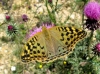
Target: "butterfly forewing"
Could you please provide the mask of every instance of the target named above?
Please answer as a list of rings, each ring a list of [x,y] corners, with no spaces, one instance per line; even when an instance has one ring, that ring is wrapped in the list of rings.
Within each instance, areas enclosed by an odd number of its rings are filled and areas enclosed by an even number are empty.
[[[28,41],[25,45],[23,51],[21,55],[21,58],[23,62],[26,62],[35,61],[33,60],[37,61],[42,62],[43,59],[44,61],[47,57],[47,53],[46,55],[47,51],[46,49],[45,51],[46,48],[43,35],[40,31],[40,33],[38,33],[34,36],[28,40]]]
[[[46,27],[43,28],[43,31],[38,33],[31,38],[30,37],[29,41],[25,44],[24,49],[21,55],[21,58],[23,62],[36,61],[42,62],[45,63],[51,62],[57,59],[59,59],[59,58],[69,54],[74,48],[77,42],[79,41],[86,36],[86,32],[80,29],[78,29],[74,27],[64,27],[56,26],[49,29],[46,29]]]

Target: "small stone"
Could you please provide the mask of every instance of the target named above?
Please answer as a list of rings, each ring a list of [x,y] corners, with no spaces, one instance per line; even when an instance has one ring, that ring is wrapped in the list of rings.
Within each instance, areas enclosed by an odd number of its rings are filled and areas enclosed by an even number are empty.
[[[3,23],[5,19],[5,14],[0,14],[0,23]]]
[[[0,65],[0,70],[4,70],[5,65],[4,67],[4,65]]]
[[[25,70],[24,73],[25,74],[30,74],[30,72]]]
[[[4,73],[4,74],[8,74],[8,72],[5,68]]]
[[[0,47],[0,52],[2,48],[3,47]]]

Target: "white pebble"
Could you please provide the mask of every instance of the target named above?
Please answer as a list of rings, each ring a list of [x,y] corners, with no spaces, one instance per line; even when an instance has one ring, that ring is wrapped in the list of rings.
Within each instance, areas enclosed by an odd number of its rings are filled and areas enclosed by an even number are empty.
[[[5,19],[5,14],[0,14],[0,22],[3,23]]]
[[[0,47],[0,52],[2,48],[3,47]]]
[[[5,68],[4,73],[7,74],[8,74],[8,72]]]

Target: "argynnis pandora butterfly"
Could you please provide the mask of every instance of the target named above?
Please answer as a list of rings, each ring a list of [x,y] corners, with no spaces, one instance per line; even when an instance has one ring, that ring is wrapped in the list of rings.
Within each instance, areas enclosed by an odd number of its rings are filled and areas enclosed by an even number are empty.
[[[28,40],[28,41],[25,45],[23,51],[21,55],[21,60],[24,62],[36,61],[40,62],[45,63],[51,62],[64,56],[67,55],[72,52],[74,48],[76,44],[76,43],[85,37],[87,33],[84,30],[75,28],[76,27],[68,27],[62,26],[64,27],[59,26],[55,26],[51,28],[47,29],[44,25],[42,28],[42,31],[37,33]]]

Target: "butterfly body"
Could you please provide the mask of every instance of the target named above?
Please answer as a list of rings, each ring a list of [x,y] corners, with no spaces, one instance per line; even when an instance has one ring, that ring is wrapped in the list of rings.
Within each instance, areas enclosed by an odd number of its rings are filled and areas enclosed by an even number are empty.
[[[22,53],[21,56],[22,61],[25,62],[36,61],[46,63],[51,62],[62,57],[71,53],[71,50],[72,52],[74,48],[76,44],[76,43],[86,36],[86,32],[83,30],[78,29],[74,27],[68,27],[62,26],[64,27],[57,26],[51,27],[53,28],[48,29],[44,26],[43,25],[42,31],[36,34],[31,38],[28,41],[25,45]]]

